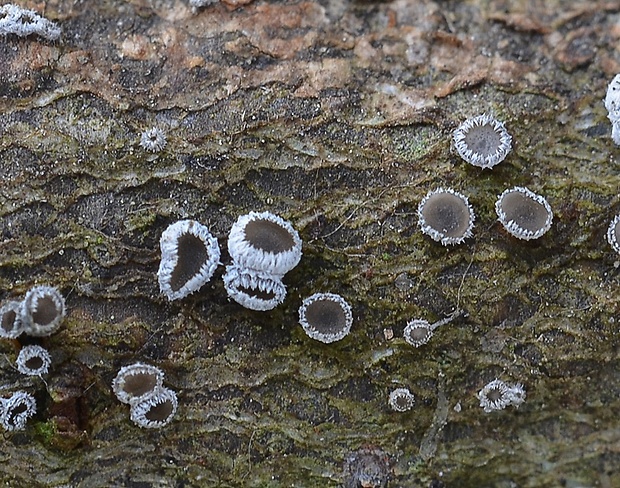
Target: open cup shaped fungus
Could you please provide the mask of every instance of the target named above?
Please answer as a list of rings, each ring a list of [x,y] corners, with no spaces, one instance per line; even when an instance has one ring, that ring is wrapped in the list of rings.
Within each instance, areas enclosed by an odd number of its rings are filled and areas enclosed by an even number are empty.
[[[163,380],[163,372],[158,368],[154,366],[142,363],[136,363],[121,368],[113,381],[112,386],[113,390],[119,401],[128,404],[133,404],[142,401],[154,393],[157,389],[162,388]]]
[[[25,333],[31,336],[47,336],[57,331],[60,327],[65,314],[65,302],[63,297],[55,287],[45,286],[35,286],[28,291],[21,305],[20,314]]]
[[[23,323],[21,319],[20,312],[21,302],[12,300],[5,303],[0,309],[0,338],[13,339],[19,337],[24,330]]]
[[[477,167],[490,169],[503,161],[511,150],[512,144],[512,138],[505,128],[504,123],[497,120],[487,114],[483,114],[478,116],[468,119],[454,131],[453,138],[457,151],[462,158],[469,163]]]
[[[7,399],[0,399],[0,424],[8,431],[23,430],[28,419],[36,413],[36,402],[34,397],[30,394],[23,391],[16,391],[12,396]]]
[[[51,357],[48,351],[42,347],[37,345],[27,345],[22,348],[19,353],[16,362],[17,368],[20,373],[31,376],[40,376],[47,373],[51,364]]]
[[[397,388],[390,393],[388,401],[389,406],[395,411],[399,412],[403,412],[407,411],[411,409],[415,403],[415,398],[413,394],[406,388]]]
[[[620,254],[620,215],[617,215],[611,222],[608,228],[607,233],[607,239],[609,243],[613,249],[616,253]]]
[[[299,310],[299,321],[308,336],[323,343],[331,343],[342,339],[349,334],[353,319],[351,308],[349,304],[339,295],[331,293],[317,293],[304,300]]]
[[[273,309],[285,300],[286,292],[286,287],[281,281],[279,277],[249,269],[243,268],[234,264],[228,266],[223,277],[224,286],[230,298],[246,308],[257,311],[265,311]]]
[[[163,387],[159,387],[149,396],[139,401],[132,404],[130,412],[130,418],[134,423],[143,428],[160,428],[170,423],[176,412],[178,407],[178,402],[176,393],[172,390]]]
[[[512,404],[516,409],[525,401],[526,393],[524,387],[519,383],[513,384],[509,384],[501,380],[495,379],[487,384],[478,392],[477,396],[480,402],[480,406],[488,413],[495,410],[501,410]]]
[[[457,244],[461,243],[467,238],[471,237],[475,218],[474,212],[466,196],[451,189],[440,188],[428,193],[420,203],[418,207],[418,221],[422,232],[444,245]]]
[[[507,231],[515,237],[525,240],[530,240],[539,238],[545,234],[550,228],[553,220],[553,213],[551,208],[545,198],[531,191],[527,187],[516,187],[505,190],[498,198],[495,205],[496,212],[499,220]]]
[[[429,342],[433,335],[433,328],[428,321],[421,319],[416,319],[408,322],[403,333],[405,341],[409,344],[415,347],[419,347]]]
[[[181,299],[198,290],[211,279],[220,261],[220,249],[216,238],[212,236],[207,227],[193,220],[183,220],[172,224],[163,232],[160,240],[161,258],[158,274],[158,278],[161,292],[166,295],[169,300]]]
[[[228,247],[229,253],[234,263],[241,267],[281,277],[297,265],[301,259],[302,249],[302,242],[297,232],[290,223],[280,217],[269,212],[251,212],[248,214],[240,216],[231,229],[228,241]]]

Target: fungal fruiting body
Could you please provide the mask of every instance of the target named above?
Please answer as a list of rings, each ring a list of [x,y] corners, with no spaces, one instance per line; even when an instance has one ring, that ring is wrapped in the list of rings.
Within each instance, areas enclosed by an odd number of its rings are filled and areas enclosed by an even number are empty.
[[[131,405],[130,416],[131,420],[137,425],[143,428],[160,428],[170,423],[177,410],[178,402],[176,393],[168,388],[160,387],[155,390],[151,395]]]
[[[168,424],[176,413],[178,405],[177,397],[175,392],[163,386],[163,372],[157,367],[142,363],[136,363],[120,369],[112,384],[113,390],[119,401],[130,405],[130,419],[139,426],[145,428],[161,428]]]
[[[302,242],[297,232],[290,223],[269,212],[251,212],[248,214],[240,216],[231,229],[228,241],[228,249],[233,262],[238,266],[281,277],[297,265],[301,258],[302,250]]]
[[[238,303],[246,308],[257,311],[265,311],[273,309],[283,301],[286,295],[286,290],[285,285],[281,282],[279,277],[249,269],[234,264],[226,267],[226,272],[223,277],[224,286],[229,296]]]
[[[7,4],[0,7],[0,35],[14,34],[23,37],[31,35],[37,35],[50,40],[55,40],[59,38],[62,30],[54,23],[36,13],[35,11],[22,8],[13,4]]]
[[[13,339],[17,338],[24,330],[20,314],[21,302],[12,300],[5,303],[0,309],[0,338]]]
[[[418,207],[418,221],[422,232],[444,245],[457,244],[472,236],[475,217],[474,212],[466,196],[449,188],[447,189],[440,188],[428,193],[420,203]]]
[[[607,239],[612,248],[620,255],[620,215],[617,215],[611,222],[608,228],[607,233]]]
[[[163,372],[158,368],[154,366],[142,363],[134,363],[134,364],[122,367],[113,381],[112,386],[113,390],[119,401],[128,404],[132,404],[143,400],[152,394],[157,389],[163,387]]]
[[[19,353],[16,362],[17,368],[20,373],[31,376],[40,376],[47,373],[51,364],[51,357],[48,351],[42,347],[37,345],[27,345],[22,348]]]
[[[225,287],[230,297],[238,303],[247,308],[259,311],[271,310],[282,302],[286,295],[286,287],[281,281],[284,275],[299,263],[302,253],[302,242],[297,232],[290,223],[269,212],[251,212],[239,217],[231,229],[228,240],[228,251],[234,263],[227,267],[227,271],[223,278]]]
[[[499,220],[507,231],[515,237],[525,240],[530,240],[539,238],[543,235],[550,229],[553,218],[553,213],[551,208],[545,198],[531,191],[525,187],[515,187],[510,189],[505,190],[498,198],[495,205],[496,212]]]
[[[60,327],[65,314],[65,302],[63,297],[55,287],[45,286],[35,286],[28,291],[21,305],[20,314],[25,333],[32,336],[47,336],[57,331]]]
[[[611,82],[608,87],[604,103],[608,113],[608,117],[612,124],[612,139],[616,145],[620,145],[620,74],[617,74]]]
[[[388,405],[395,411],[400,412],[404,412],[410,410],[413,406],[415,402],[415,398],[413,394],[406,388],[397,388],[390,393],[388,401]]]
[[[156,127],[153,127],[141,133],[140,142],[141,147],[146,150],[154,153],[163,150],[167,143],[166,135],[162,130]]]
[[[331,293],[317,293],[304,300],[299,310],[299,321],[308,336],[323,343],[331,343],[342,339],[349,334],[353,319],[351,308],[344,298],[339,295]]]
[[[161,292],[170,300],[180,299],[200,289],[204,284],[210,280],[220,262],[220,249],[216,238],[212,236],[207,227],[193,220],[183,220],[170,225],[162,234],[160,241],[161,260],[158,272],[158,278]]]
[[[512,404],[516,409],[525,401],[526,395],[523,385],[519,383],[513,384],[509,384],[499,379],[495,379],[487,384],[478,392],[477,396],[480,401],[480,406],[488,413],[495,410],[501,410]]]
[[[0,424],[8,431],[23,430],[28,419],[36,413],[36,401],[32,395],[23,391],[18,391],[7,399],[0,399]]]
[[[433,328],[428,321],[420,319],[416,319],[408,322],[403,333],[405,341],[409,344],[415,347],[419,347],[429,342],[433,335]]]
[[[504,160],[510,151],[512,146],[512,138],[505,128],[504,123],[497,120],[487,114],[484,114],[468,119],[454,131],[453,138],[456,148],[459,154],[464,160],[473,165],[482,168],[492,168]]]

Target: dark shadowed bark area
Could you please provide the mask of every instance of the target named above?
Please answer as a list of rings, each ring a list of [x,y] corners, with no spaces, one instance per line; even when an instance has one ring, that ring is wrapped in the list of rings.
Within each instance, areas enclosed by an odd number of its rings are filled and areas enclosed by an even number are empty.
[[[617,322],[620,258],[604,239],[609,222],[620,210],[617,153],[603,101],[608,83],[620,69],[620,1],[562,0],[226,1],[193,11],[184,0],[17,1],[62,26],[61,39],[0,37],[0,299],[20,297],[35,284],[56,285],[66,297],[68,310],[63,329],[40,342],[52,353],[52,370],[42,378],[23,377],[14,367],[19,341],[0,342],[0,397],[21,389],[34,394],[39,410],[23,431],[0,437],[0,480],[8,487],[287,487],[368,486],[351,480],[357,471],[386,469],[392,487],[620,487],[620,335]],[[304,242],[302,262],[285,277],[288,298],[272,312],[252,312],[227,299],[220,267],[211,282],[185,300],[170,302],[158,291],[159,235],[173,221],[190,217],[208,225],[223,249],[222,262],[228,265],[227,234],[238,215],[267,209],[293,222]],[[161,430],[142,430],[129,421],[129,408],[115,398],[110,385],[119,368],[137,360],[163,368],[166,385],[179,393],[179,410],[172,424]],[[461,245],[445,247],[419,232],[416,207],[429,190],[442,186],[467,194],[477,216],[473,237]],[[493,170],[481,170],[459,159],[450,134],[465,119],[485,112],[503,120],[515,143],[507,159]],[[545,196],[556,214],[550,232],[529,243],[510,236],[496,220],[494,205],[498,193],[519,184]],[[297,321],[300,300],[318,291],[339,293],[352,304],[354,321],[350,336],[329,346],[307,338]],[[485,414],[475,394],[494,378],[524,384],[528,397],[520,407]],[[429,344],[414,349],[401,338],[406,322],[414,318],[439,321],[459,309],[463,314],[437,329]],[[397,387],[408,387],[417,399],[413,410],[399,414],[388,407],[388,394]],[[139,147],[140,134],[153,126],[165,131],[168,144],[154,155]]]

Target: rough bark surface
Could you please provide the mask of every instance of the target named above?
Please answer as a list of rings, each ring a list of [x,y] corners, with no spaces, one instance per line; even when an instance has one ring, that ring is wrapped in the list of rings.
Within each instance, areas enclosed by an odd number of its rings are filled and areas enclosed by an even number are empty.
[[[0,299],[20,297],[36,282],[58,286],[67,298],[68,314],[62,330],[42,343],[52,352],[53,368],[43,379],[22,377],[14,368],[19,342],[0,343],[1,396],[22,388],[37,396],[38,412],[24,431],[0,437],[0,480],[9,487],[354,486],[360,463],[374,459],[377,472],[389,465],[389,486],[462,487],[620,486],[620,370],[617,316],[620,259],[605,241],[606,226],[618,211],[618,163],[603,102],[608,81],[620,70],[620,2],[547,0],[227,1],[193,10],[182,0],[18,1],[61,25],[60,41],[7,36],[0,41]],[[267,209],[293,222],[304,241],[302,262],[285,277],[288,299],[273,312],[251,312],[228,300],[221,280],[222,268],[203,290],[179,302],[168,302],[158,290],[159,237],[170,222],[189,217],[208,225],[225,250],[227,233],[238,214]],[[130,422],[128,408],[117,401],[109,386],[120,367],[135,360],[157,365],[166,372],[165,384],[178,392],[180,406],[175,420],[162,431],[141,430]],[[473,239],[447,249],[420,233],[415,209],[426,192],[441,185],[467,194],[478,216]],[[450,134],[465,119],[485,111],[504,121],[515,142],[511,155],[493,171],[476,169],[457,157]],[[497,194],[516,184],[545,195],[556,213],[551,231],[529,244],[510,237],[495,220],[494,204]],[[331,346],[311,341],[296,322],[300,300],[317,291],[338,292],[352,304],[355,322],[349,337]],[[522,407],[485,414],[475,394],[494,378],[524,383],[528,396]],[[429,344],[416,349],[403,342],[402,330],[409,319],[442,320],[459,308],[463,315],[437,329]],[[417,398],[413,411],[391,412],[386,398],[395,387],[408,387]],[[153,155],[139,147],[140,133],[154,126],[164,130],[169,144]]]

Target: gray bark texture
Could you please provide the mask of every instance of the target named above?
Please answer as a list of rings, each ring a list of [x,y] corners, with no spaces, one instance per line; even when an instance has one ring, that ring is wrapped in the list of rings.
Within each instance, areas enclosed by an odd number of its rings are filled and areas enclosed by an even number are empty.
[[[36,396],[38,411],[23,430],[0,435],[0,479],[6,487],[460,487],[620,487],[620,335],[617,322],[620,257],[605,240],[608,224],[620,212],[618,155],[603,102],[608,83],[620,69],[620,2],[596,0],[357,0],[228,0],[193,9],[185,0],[18,0],[61,27],[58,40],[8,34],[0,38],[0,299],[19,299],[36,283],[59,287],[69,309],[60,332],[38,341],[51,352],[53,365],[43,378],[21,376],[14,361],[25,340],[0,340],[0,397],[21,389]],[[284,279],[288,293],[285,302],[268,313],[246,310],[226,296],[220,266],[213,280],[188,298],[170,303],[160,292],[157,280],[160,234],[173,221],[192,218],[208,226],[223,248],[222,262],[228,265],[227,234],[238,215],[267,209],[292,222],[303,240],[303,260]],[[163,369],[166,386],[178,392],[179,408],[174,420],[162,430],[141,429],[129,421],[129,409],[113,395],[110,384],[120,368],[138,360]],[[429,190],[447,186],[468,196],[477,216],[472,239],[446,248],[420,232],[416,207]],[[504,122],[513,139],[513,152],[493,170],[481,170],[460,159],[451,134],[468,117],[489,113]],[[523,242],[509,235],[497,221],[494,207],[497,196],[511,186],[525,186],[546,197],[554,212],[553,226],[541,239]],[[350,335],[338,342],[324,345],[307,337],[297,320],[301,300],[318,291],[339,293],[352,305],[354,321]],[[520,407],[484,413],[476,394],[494,378],[524,385],[528,397]],[[416,349],[402,340],[405,323],[416,318],[435,322],[455,314],[454,320],[438,327],[429,343]],[[154,126],[166,133],[167,146],[154,154],[140,147],[140,134]],[[388,407],[389,392],[403,386],[415,394],[415,406],[405,413]]]

